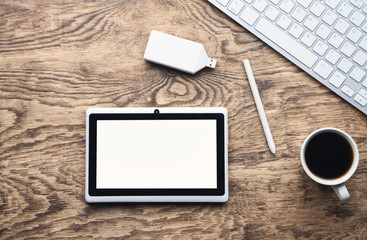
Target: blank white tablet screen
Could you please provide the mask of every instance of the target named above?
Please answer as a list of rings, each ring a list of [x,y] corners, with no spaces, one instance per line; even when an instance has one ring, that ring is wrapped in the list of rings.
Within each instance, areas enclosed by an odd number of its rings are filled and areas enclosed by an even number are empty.
[[[217,188],[217,157],[216,120],[97,120],[97,130],[96,189],[136,189],[143,188],[174,189]]]

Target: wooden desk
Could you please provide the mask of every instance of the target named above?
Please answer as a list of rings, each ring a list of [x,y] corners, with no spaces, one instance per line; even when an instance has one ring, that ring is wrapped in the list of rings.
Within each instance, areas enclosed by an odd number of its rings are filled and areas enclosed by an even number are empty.
[[[219,239],[367,239],[367,117],[323,86],[205,1],[94,1],[88,2],[65,0],[22,1],[2,0],[0,7],[0,239],[41,239],[69,237],[73,239],[108,238],[135,239]],[[89,205],[84,201],[85,169],[85,110],[89,107],[153,107],[224,106],[229,109],[229,170],[230,198],[226,204],[107,204]],[[360,163],[357,171],[347,184],[352,198],[342,204],[330,187],[318,185],[306,176],[301,166],[299,154],[303,140],[314,130],[328,125],[345,130],[355,139],[360,151]],[[219,60],[216,70],[206,69],[193,76],[145,62],[142,58],[151,29],[158,30],[203,43],[209,55]],[[267,145],[242,62],[245,57],[250,59],[277,148],[277,156],[272,155]]]

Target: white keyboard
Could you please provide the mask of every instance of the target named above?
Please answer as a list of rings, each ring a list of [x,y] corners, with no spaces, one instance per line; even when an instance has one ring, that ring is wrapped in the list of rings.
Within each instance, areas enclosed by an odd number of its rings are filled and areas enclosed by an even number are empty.
[[[351,104],[367,115],[367,0],[361,0],[243,0],[207,0],[266,43]]]

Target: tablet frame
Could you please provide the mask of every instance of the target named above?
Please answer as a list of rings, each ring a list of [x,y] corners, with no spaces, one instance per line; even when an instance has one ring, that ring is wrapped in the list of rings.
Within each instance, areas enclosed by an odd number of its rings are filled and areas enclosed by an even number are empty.
[[[89,108],[86,112],[86,166],[85,199],[88,203],[109,202],[224,202],[228,200],[228,114],[226,108],[218,107],[210,107],[206,108]],[[96,189],[96,158],[95,154],[96,144],[96,120],[102,120],[135,119],[147,119],[157,119],[212,119],[217,120],[217,124],[222,122],[221,126],[216,126],[223,131],[223,135],[217,133],[217,166],[217,189]],[[222,148],[218,149],[218,145],[223,145]],[[223,120],[218,121],[218,117]]]

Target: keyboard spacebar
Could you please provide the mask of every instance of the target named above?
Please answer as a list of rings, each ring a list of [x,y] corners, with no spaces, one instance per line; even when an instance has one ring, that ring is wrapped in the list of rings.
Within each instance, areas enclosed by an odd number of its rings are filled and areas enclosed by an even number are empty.
[[[313,54],[312,52],[296,41],[288,35],[282,30],[278,28],[266,19],[262,18],[255,27],[256,31],[257,30],[273,42],[291,55],[298,60],[304,64],[310,69],[314,64],[318,58],[317,55]]]

